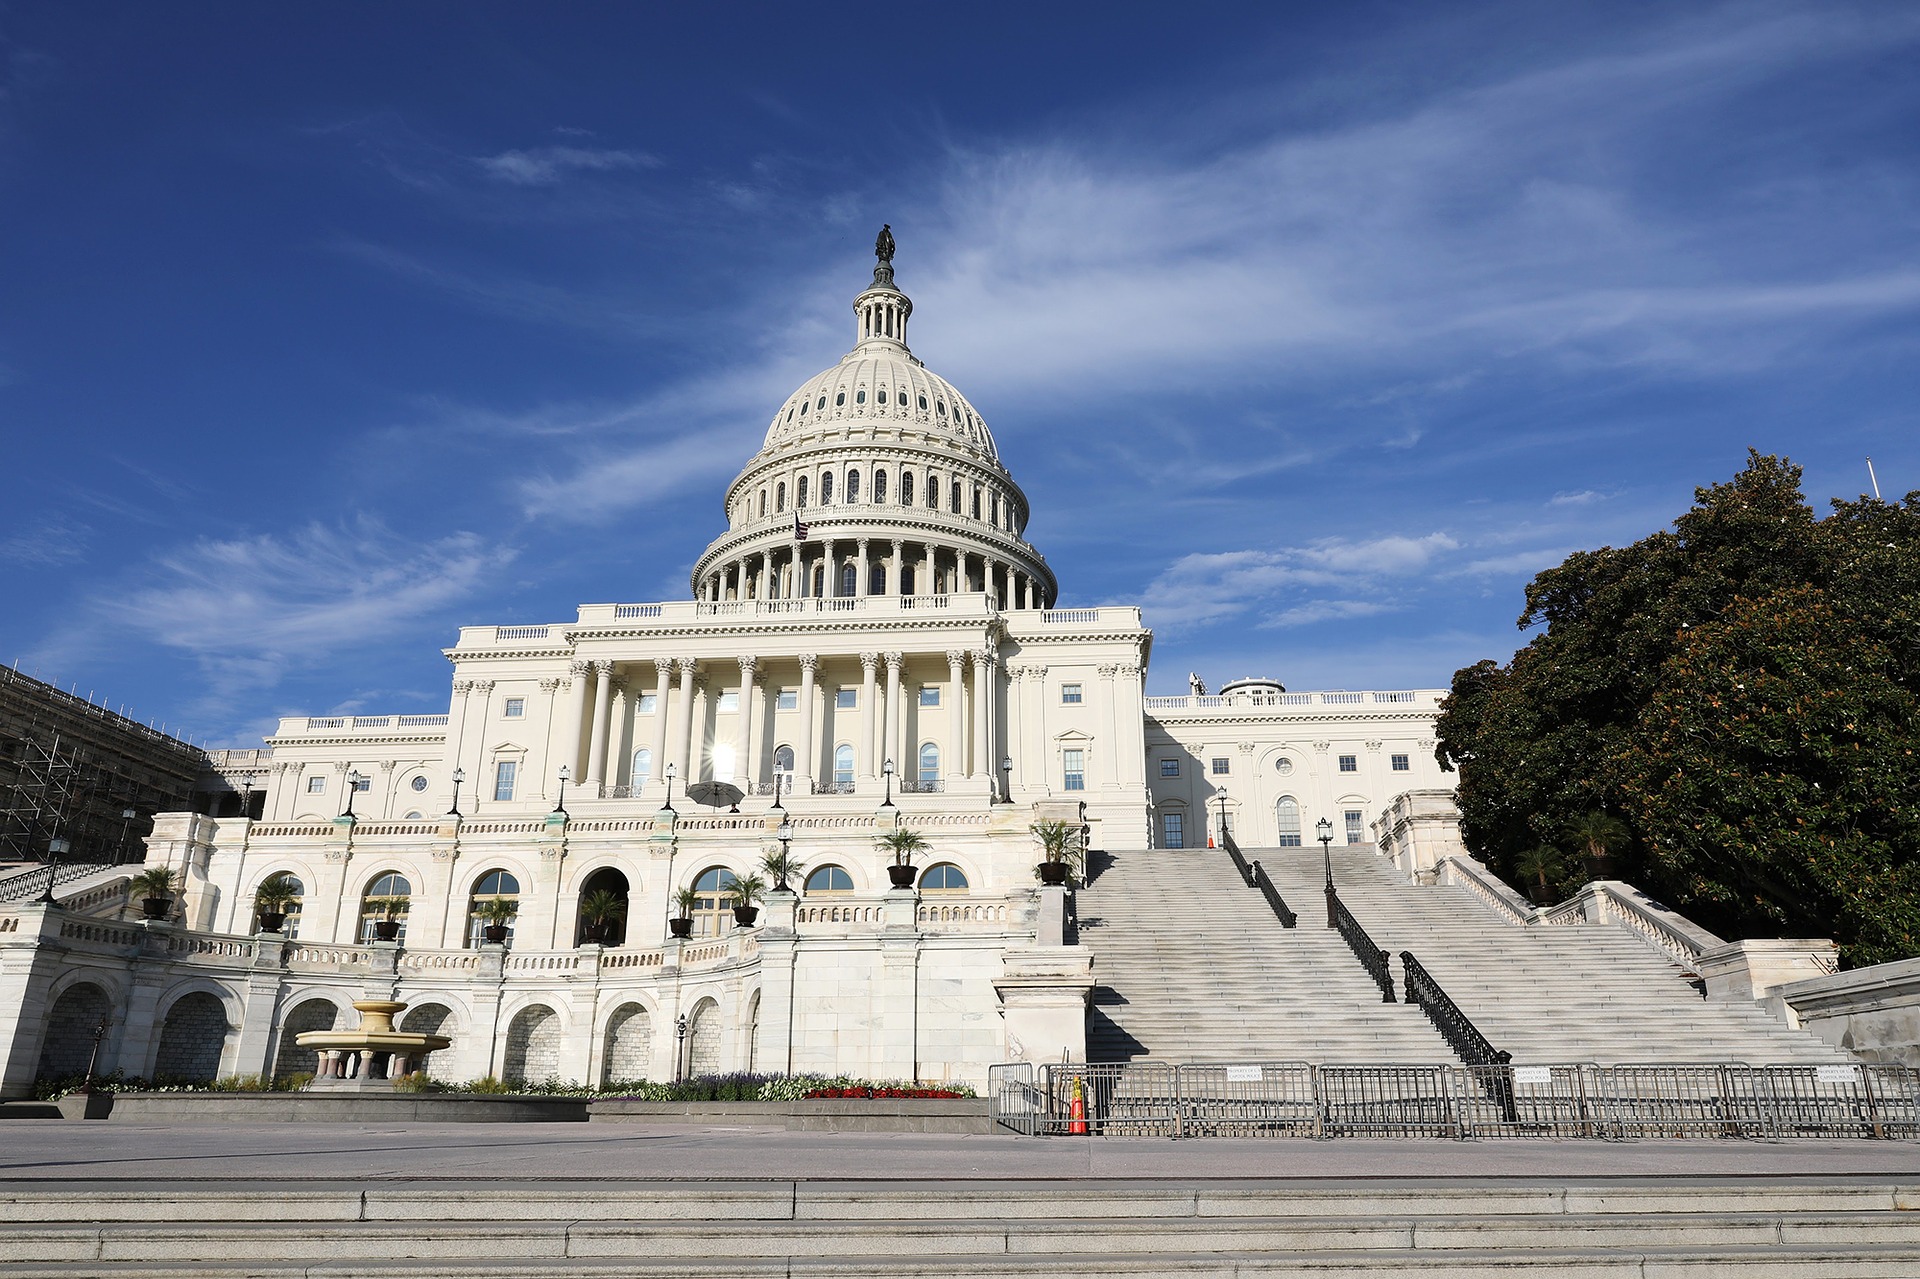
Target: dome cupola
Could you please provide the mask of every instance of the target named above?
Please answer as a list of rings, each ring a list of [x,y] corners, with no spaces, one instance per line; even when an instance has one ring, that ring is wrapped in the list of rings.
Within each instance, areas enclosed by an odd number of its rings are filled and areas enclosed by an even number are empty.
[[[988,425],[962,393],[915,358],[905,338],[914,303],[894,282],[894,239],[886,226],[876,240],[873,282],[854,299],[855,345],[839,362],[804,382],[776,411],[761,448],[727,491],[728,531],[710,545],[691,575],[695,597],[701,601],[985,592],[1005,608],[1050,607],[1058,587],[1042,556],[1022,538],[1028,515],[1026,496],[1001,464]]]

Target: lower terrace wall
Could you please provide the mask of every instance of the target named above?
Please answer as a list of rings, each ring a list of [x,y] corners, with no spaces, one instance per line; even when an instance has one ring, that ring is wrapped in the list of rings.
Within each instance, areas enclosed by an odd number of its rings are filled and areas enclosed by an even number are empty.
[[[302,1030],[353,1027],[355,999],[404,999],[400,1029],[448,1035],[454,1044],[431,1058],[433,1076],[457,1082],[488,1076],[585,1082],[729,1070],[807,1071],[985,1084],[987,1068],[1007,1053],[995,983],[1003,951],[1034,940],[1034,896],[935,901],[906,890],[819,907],[777,894],[768,903],[761,927],[647,949],[584,947],[564,951],[410,949],[391,944],[347,945],[188,931],[167,923],[100,921],[35,903],[0,910],[0,1097],[26,1096],[40,1074],[67,1075],[84,1069],[103,1019],[96,1070],[149,1077],[172,1066],[203,1077],[310,1071],[314,1056],[292,1041]]]

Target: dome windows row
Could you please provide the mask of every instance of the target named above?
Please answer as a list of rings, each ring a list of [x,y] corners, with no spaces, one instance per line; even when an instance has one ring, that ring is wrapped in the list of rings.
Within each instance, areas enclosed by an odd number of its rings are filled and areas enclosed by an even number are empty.
[[[945,421],[949,416],[946,400],[936,395],[930,402],[928,394],[895,389],[890,396],[888,387],[882,386],[874,391],[876,409],[891,406],[896,413],[904,413],[913,405],[922,415],[931,412],[938,420]],[[808,416],[810,401],[802,399],[796,407],[789,407],[785,419],[790,424]],[[978,427],[978,420],[971,411],[955,407],[954,420]],[[856,410],[868,405],[868,391],[863,387],[853,391],[853,402]],[[816,415],[827,410],[829,397],[823,393],[810,403]],[[848,394],[844,389],[832,394],[834,408],[847,407]]]
[[[910,468],[900,468],[896,484],[889,469],[877,468],[868,473],[856,466],[845,469],[803,473],[759,487],[750,507],[745,499],[735,509],[735,528],[752,518],[766,518],[815,506],[846,505],[893,505],[915,507],[965,516],[1018,536],[1014,502],[994,485],[969,482],[930,470],[919,476]],[[864,482],[870,474],[870,488]]]

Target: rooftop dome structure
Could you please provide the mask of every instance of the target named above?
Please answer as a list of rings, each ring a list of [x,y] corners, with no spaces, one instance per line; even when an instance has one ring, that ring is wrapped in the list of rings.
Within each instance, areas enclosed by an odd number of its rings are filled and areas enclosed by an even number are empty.
[[[696,599],[716,603],[751,600],[986,593],[1002,608],[1045,608],[1054,602],[1058,585],[1041,555],[1022,537],[1029,510],[1025,495],[1001,463],[990,428],[967,398],[913,355],[905,338],[914,303],[895,286],[890,227],[878,237],[873,282],[854,299],[856,343],[837,363],[804,382],[775,412],[761,449],[726,490],[727,529],[696,562],[691,581]]]

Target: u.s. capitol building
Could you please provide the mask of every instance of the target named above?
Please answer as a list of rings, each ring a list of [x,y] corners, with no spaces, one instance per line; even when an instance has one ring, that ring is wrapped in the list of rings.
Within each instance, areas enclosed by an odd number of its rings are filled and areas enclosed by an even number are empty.
[[[431,1063],[436,1076],[602,1081],[741,1068],[981,1081],[990,1062],[1083,1055],[1090,962],[1073,940],[1067,895],[1036,883],[1036,820],[1069,821],[1095,850],[1207,846],[1224,815],[1242,844],[1317,852],[1322,819],[1338,845],[1378,843],[1409,872],[1456,848],[1431,738],[1439,691],[1301,692],[1258,678],[1175,698],[1144,695],[1152,637],[1135,605],[1058,608],[1056,574],[1026,535],[1030,507],[978,409],[909,350],[910,299],[894,285],[889,236],[870,285],[854,299],[855,346],[786,399],[723,498],[724,527],[695,562],[687,600],[582,605],[568,622],[463,627],[452,647],[448,714],[294,718],[281,721],[262,772],[238,784],[265,791],[256,818],[161,815],[147,857],[186,876],[175,917],[147,925],[103,866],[91,902],[76,879],[61,909],[1,902],[0,1024],[6,1096],[85,1064],[96,1025],[107,1024],[99,1065],[136,1075],[288,1073],[314,1067],[297,1033],[354,1024],[354,999],[405,999],[402,1027],[452,1038]],[[736,926],[728,886],[781,844],[807,867],[749,928]],[[904,826],[927,838],[911,888],[892,890],[875,835]],[[283,932],[256,934],[255,890],[275,874],[298,881]],[[482,910],[500,897],[516,904],[505,944],[487,942]],[[689,938],[668,936],[676,890],[697,890]],[[624,917],[594,921],[580,907],[598,889],[624,902]],[[393,898],[406,899],[393,942],[375,939]]]

